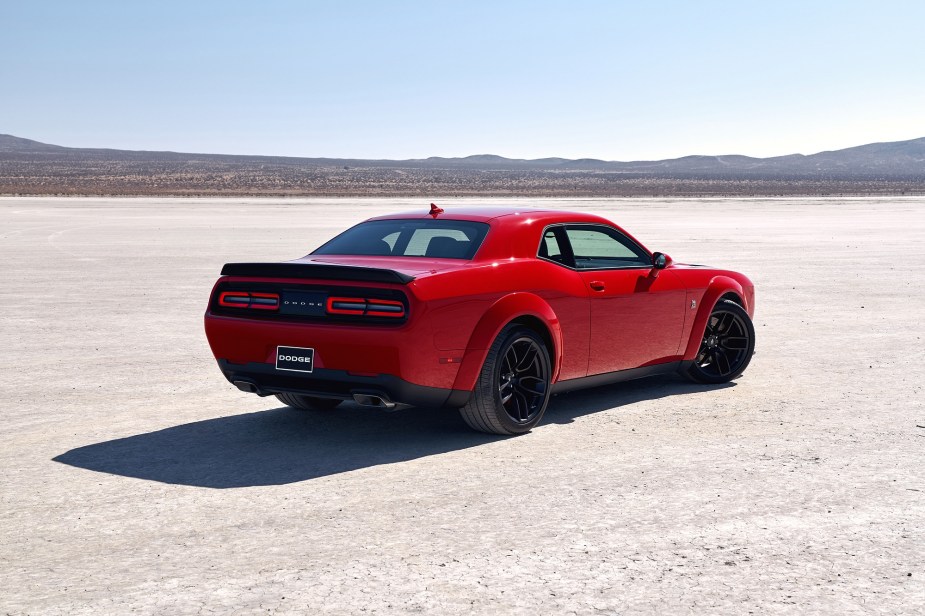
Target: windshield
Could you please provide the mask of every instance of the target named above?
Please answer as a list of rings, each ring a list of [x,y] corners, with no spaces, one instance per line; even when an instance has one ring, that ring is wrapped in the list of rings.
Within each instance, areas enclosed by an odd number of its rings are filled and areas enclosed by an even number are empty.
[[[489,225],[485,223],[453,220],[399,220],[368,221],[355,226],[337,236],[310,254],[317,255],[361,255],[472,259],[488,231]]]

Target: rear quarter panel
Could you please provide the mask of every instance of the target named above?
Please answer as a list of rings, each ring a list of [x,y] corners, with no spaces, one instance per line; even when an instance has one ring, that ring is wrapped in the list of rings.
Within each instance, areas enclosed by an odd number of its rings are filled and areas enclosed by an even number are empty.
[[[554,348],[550,349],[558,378],[571,378],[586,374],[589,331],[589,312],[586,287],[575,272],[535,258],[524,258],[474,264],[470,267],[423,278],[412,283],[412,291],[426,307],[426,318],[429,323],[434,346],[442,352],[458,355],[465,358],[455,388],[471,389],[490,346],[506,323],[521,316],[532,316],[543,322],[549,331]]]

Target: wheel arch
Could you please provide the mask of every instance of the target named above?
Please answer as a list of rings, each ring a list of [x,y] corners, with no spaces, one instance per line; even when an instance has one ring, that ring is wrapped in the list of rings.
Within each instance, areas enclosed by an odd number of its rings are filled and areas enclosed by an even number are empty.
[[[710,282],[700,301],[699,308],[689,335],[683,356],[684,361],[693,360],[696,356],[703,338],[709,316],[718,303],[726,299],[730,299],[741,306],[750,313],[749,307],[746,299],[747,295],[741,284],[735,279],[728,276],[716,276]]]
[[[543,340],[549,351],[552,364],[552,372],[551,383],[556,381],[561,363],[563,345],[561,327],[557,316],[548,303],[538,296],[531,293],[518,292],[507,295],[496,301],[486,312],[478,322],[468,343],[454,384],[453,389],[470,391],[475,387],[476,381],[487,356],[490,346],[504,328],[511,323],[518,323],[536,332]]]
[[[536,316],[531,314],[524,314],[511,320],[508,324],[514,323],[522,325],[536,332],[543,340],[551,354],[551,359],[559,345],[557,345],[548,326],[543,320]]]
[[[746,307],[746,303],[743,297],[738,293],[734,291],[728,291],[718,298],[717,303],[720,301],[727,300],[733,301],[744,308]]]

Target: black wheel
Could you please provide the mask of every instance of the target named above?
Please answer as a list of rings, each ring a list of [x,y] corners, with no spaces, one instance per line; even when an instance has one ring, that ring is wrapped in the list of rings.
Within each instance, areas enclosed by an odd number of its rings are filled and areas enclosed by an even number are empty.
[[[514,324],[505,327],[491,346],[470,400],[460,411],[465,422],[472,428],[483,432],[506,435],[526,433],[539,423],[546,409],[550,393],[551,363],[547,347],[540,336],[528,328]]]
[[[697,382],[715,384],[727,382],[741,375],[748,365],[754,352],[755,338],[755,331],[748,313],[736,303],[730,300],[722,300],[712,309],[698,353],[686,376]]]
[[[293,408],[301,410],[320,411],[332,410],[340,404],[342,400],[327,398],[322,398],[291,393],[279,393],[275,395],[281,402]]]

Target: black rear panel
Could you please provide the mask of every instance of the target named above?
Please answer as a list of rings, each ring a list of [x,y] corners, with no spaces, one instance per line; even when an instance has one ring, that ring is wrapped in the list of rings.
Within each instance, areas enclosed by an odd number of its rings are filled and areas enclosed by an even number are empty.
[[[213,314],[274,321],[343,323],[358,324],[399,325],[407,321],[409,310],[408,296],[396,289],[388,289],[351,286],[287,283],[253,282],[242,282],[222,282],[218,284],[210,301],[210,310]],[[383,317],[370,315],[328,314],[326,305],[329,297],[379,299],[400,302],[404,308],[402,316]],[[226,291],[241,291],[255,293],[270,293],[279,294],[279,310],[255,310],[244,307],[221,306],[218,298]]]

